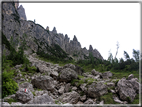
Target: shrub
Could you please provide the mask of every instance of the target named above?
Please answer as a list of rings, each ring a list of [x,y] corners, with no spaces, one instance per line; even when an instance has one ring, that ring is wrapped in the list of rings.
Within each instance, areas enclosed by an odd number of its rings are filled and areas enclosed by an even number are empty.
[[[6,97],[7,95],[11,95],[15,93],[18,89],[18,86],[16,82],[12,79],[14,72],[12,70],[8,71],[6,71],[6,68],[2,74],[2,82],[3,80],[2,85],[2,98]]]

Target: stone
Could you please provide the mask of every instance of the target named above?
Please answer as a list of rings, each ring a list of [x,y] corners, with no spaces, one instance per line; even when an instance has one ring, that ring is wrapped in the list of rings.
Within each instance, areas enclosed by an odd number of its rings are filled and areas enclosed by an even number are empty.
[[[73,91],[71,92],[65,93],[61,96],[59,98],[60,101],[64,103],[76,104],[79,100],[80,98],[80,96],[77,92]]]
[[[53,71],[52,71],[50,75],[51,76],[55,79],[57,78],[59,74],[57,73],[59,72]]]
[[[37,96],[27,103],[28,104],[55,104],[55,103],[52,97],[51,97],[46,93],[46,94],[41,95],[43,96]]]
[[[25,88],[21,88],[21,89],[17,91],[15,95],[16,99],[23,103],[27,103],[29,101],[33,99],[33,95],[31,91],[27,89],[26,90],[25,92]]]
[[[62,94],[64,93],[65,86],[61,86],[60,90],[59,88],[59,93]]]
[[[69,83],[65,85],[65,92],[69,92],[71,84]]]
[[[86,95],[84,95],[80,97],[81,102],[82,101],[85,101],[86,99]]]
[[[109,71],[108,71],[102,74],[102,76],[103,79],[108,79],[110,76],[111,78],[113,74]]]
[[[96,104],[92,99],[88,99],[88,100],[83,103],[85,104]]]
[[[121,100],[125,101],[129,101],[130,99],[130,102],[134,102],[133,101],[136,95],[136,91],[130,80],[126,80],[126,78],[122,78],[122,79],[118,81],[116,89],[118,94],[119,94]]]
[[[28,82],[25,82],[19,85],[19,89],[24,88],[25,89],[29,89],[27,90],[33,91],[34,89],[33,90],[33,85]]]
[[[61,70],[60,74],[61,73],[58,77],[59,81],[68,82],[69,82],[73,79],[77,79],[78,76],[76,72],[73,70],[69,68],[66,68],[62,70]]]
[[[16,65],[15,68],[18,69],[23,66],[22,65],[21,63],[20,65]]]
[[[76,68],[76,66],[72,64],[66,64],[66,66],[65,64],[63,68],[69,68],[73,70],[77,69]]]
[[[113,95],[113,100],[118,103],[122,104],[126,104],[129,103],[125,101],[121,101],[118,97],[114,96]]]
[[[87,90],[86,84],[87,85],[86,83],[82,84],[81,83],[80,87],[82,91],[86,92]]]
[[[104,104],[104,103],[103,99],[100,103],[100,104]]]
[[[133,76],[135,75],[131,74],[129,75],[127,80],[131,80],[131,79],[135,77]]]
[[[115,83],[111,82],[107,82],[107,86],[110,87],[115,87]]]
[[[73,87],[72,90],[75,91],[77,90],[77,87]]]
[[[55,87],[54,83],[54,79],[52,77],[48,76],[41,76],[37,77],[31,80],[31,84],[32,83],[34,87],[45,90],[53,91],[54,86]]]
[[[89,97],[96,98],[108,93],[108,90],[106,85],[100,82],[96,83],[92,83],[92,84],[88,86],[88,88],[87,92]]]
[[[84,103],[80,101],[78,102],[76,103],[78,104],[84,104]]]

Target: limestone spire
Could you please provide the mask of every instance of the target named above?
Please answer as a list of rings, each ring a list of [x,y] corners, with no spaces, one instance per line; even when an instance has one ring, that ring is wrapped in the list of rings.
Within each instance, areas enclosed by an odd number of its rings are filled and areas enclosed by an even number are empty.
[[[73,41],[78,41],[75,35],[74,36]]]

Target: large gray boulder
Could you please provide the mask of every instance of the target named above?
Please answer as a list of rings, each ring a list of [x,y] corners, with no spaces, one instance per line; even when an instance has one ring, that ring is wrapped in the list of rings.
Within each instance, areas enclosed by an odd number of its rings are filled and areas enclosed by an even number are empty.
[[[92,83],[92,84],[88,86],[88,88],[87,92],[89,97],[96,98],[108,93],[108,90],[106,85],[100,82],[98,83]]]
[[[37,77],[33,79],[32,79],[31,83],[32,83],[34,87],[45,90],[53,91],[54,86],[55,88],[54,79],[52,77],[48,76],[41,76]]]
[[[45,94],[41,96],[36,96],[35,98],[28,102],[28,104],[55,104],[55,103],[52,97],[51,97],[47,94]]]
[[[60,71],[60,75],[58,77],[59,81],[69,82],[73,79],[77,79],[77,75],[78,76],[76,72],[73,70],[69,68],[66,68]]]
[[[31,91],[35,90],[33,89],[33,85],[28,82],[23,82],[25,83],[19,84],[19,89],[24,88],[30,90]]]
[[[138,92],[138,87],[139,87],[136,81],[130,80],[126,80],[126,78],[122,78],[122,79],[118,81],[116,89],[118,94],[119,94],[121,100],[126,101],[134,102],[133,101],[136,95],[137,90]]]
[[[102,74],[102,76],[103,79],[108,79],[108,78],[113,76],[113,74],[109,71],[108,71]]]
[[[16,99],[23,103],[25,103],[33,99],[33,95],[31,91],[27,89],[25,91],[25,88],[22,88],[16,92],[15,97]]]
[[[80,96],[77,92],[73,91],[72,92],[66,93],[65,93],[61,96],[59,98],[60,101],[64,103],[76,104],[79,100],[80,98]]]

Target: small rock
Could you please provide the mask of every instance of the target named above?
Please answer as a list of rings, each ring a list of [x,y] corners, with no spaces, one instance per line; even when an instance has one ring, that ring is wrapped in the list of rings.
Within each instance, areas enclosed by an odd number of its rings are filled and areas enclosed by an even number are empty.
[[[81,102],[82,101],[85,101],[86,99],[86,95],[84,95],[80,97]]]
[[[77,87],[73,87],[72,90],[75,91],[77,90]]]

